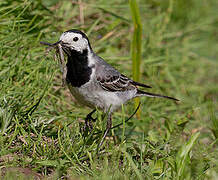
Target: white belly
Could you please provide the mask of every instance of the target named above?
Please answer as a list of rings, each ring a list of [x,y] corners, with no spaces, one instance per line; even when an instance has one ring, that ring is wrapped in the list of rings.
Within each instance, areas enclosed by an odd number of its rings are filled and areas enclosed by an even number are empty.
[[[136,92],[135,90],[126,92],[111,92],[103,90],[100,86],[96,86],[96,84],[88,82],[89,83],[87,83],[79,88],[68,85],[69,88],[72,94],[79,103],[83,105],[87,106],[91,108],[98,108],[106,112],[110,109],[111,112],[117,109],[123,104],[128,101],[128,100],[133,98]]]

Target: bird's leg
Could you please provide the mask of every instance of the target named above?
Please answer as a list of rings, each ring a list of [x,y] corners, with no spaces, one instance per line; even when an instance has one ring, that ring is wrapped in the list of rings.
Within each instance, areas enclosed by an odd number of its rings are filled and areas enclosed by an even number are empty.
[[[85,131],[87,128],[87,130],[91,129],[92,131],[93,127],[92,122],[94,121],[95,123],[96,119],[97,118],[93,118],[92,115],[96,110],[95,108],[93,111],[92,111],[86,116],[85,121]]]
[[[108,114],[107,124],[106,129],[100,143],[98,147],[98,150],[100,148],[104,141],[104,140],[106,137],[108,133],[112,126],[112,119],[111,114]]]

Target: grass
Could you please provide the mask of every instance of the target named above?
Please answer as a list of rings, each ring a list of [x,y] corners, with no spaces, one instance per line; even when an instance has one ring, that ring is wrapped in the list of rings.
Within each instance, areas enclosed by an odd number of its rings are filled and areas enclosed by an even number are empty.
[[[130,0],[129,2],[131,11],[133,24],[134,28],[132,40],[131,47],[132,68],[132,72],[133,80],[140,82],[140,70],[142,51],[142,27],[140,15],[139,8],[137,3],[136,0]],[[135,106],[136,108],[139,103],[139,98],[135,98]],[[139,119],[140,117],[140,109],[139,109],[136,114]]]
[[[8,0],[0,2],[0,127],[0,168],[1,176],[5,179],[31,179],[35,178],[54,179],[62,178],[69,179],[211,179],[218,178],[217,119],[218,99],[217,56],[218,52],[217,43],[218,4],[216,0],[207,1],[201,0],[138,1],[142,26],[142,54],[140,70],[141,81],[153,87],[150,91],[173,96],[181,100],[177,104],[171,101],[163,99],[141,98],[141,115],[139,119],[135,117],[127,123],[112,130],[111,136],[107,138],[101,151],[97,154],[96,150],[101,134],[84,134],[82,128],[84,124],[84,118],[90,109],[81,107],[76,103],[66,87],[61,87],[61,75],[58,63],[54,61],[52,53],[45,57],[45,47],[40,45],[38,41],[56,42],[62,32],[72,28],[83,29],[88,35],[95,52],[126,75],[132,77],[132,64],[130,51],[134,25],[132,21],[131,10],[127,1],[112,1],[94,0],[73,2],[65,0],[60,2],[55,0],[47,1],[12,1]],[[113,115],[113,125],[119,124],[129,117],[134,110],[134,100]],[[94,126],[95,133],[104,130],[106,124],[101,118],[101,112],[96,112],[98,119]]]

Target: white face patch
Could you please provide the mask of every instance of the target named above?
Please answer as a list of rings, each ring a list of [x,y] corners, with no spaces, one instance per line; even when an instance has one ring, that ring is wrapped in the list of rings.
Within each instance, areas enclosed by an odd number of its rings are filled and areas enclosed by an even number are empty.
[[[89,45],[87,39],[82,36],[81,34],[72,32],[65,32],[61,35],[60,39],[64,44],[65,42],[67,47],[68,46],[73,49],[80,52],[83,52],[83,50],[88,49]]]

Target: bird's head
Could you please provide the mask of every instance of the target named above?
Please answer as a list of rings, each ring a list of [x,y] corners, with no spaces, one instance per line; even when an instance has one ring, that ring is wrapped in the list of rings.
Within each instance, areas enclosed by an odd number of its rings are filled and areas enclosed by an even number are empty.
[[[79,30],[73,29],[71,30],[65,31],[61,36],[59,41],[62,47],[65,52],[65,53],[69,54],[71,50],[72,51],[76,51],[80,53],[83,53],[84,50],[90,51],[91,49],[91,47],[88,39],[86,35],[82,32]]]

